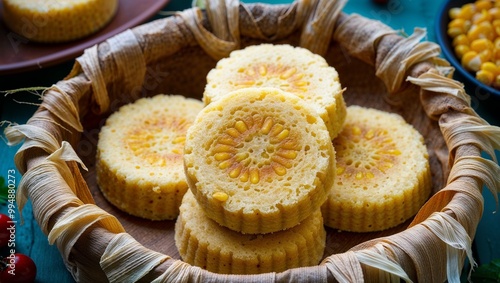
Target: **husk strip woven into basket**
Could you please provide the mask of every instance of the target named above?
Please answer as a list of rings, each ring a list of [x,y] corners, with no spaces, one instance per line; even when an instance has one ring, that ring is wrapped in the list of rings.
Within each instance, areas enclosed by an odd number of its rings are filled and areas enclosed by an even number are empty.
[[[471,243],[483,211],[482,187],[486,184],[495,196],[500,187],[500,170],[494,158],[494,150],[500,148],[500,130],[480,118],[471,107],[470,101],[461,84],[449,78],[452,70],[445,61],[438,58],[440,48],[433,43],[422,41],[426,31],[416,29],[412,36],[406,37],[379,22],[342,12],[343,1],[302,0],[286,5],[241,4],[236,1],[207,1],[206,9],[192,8],[171,17],[154,21],[124,32],[86,51],[77,61],[71,73],[44,93],[43,101],[38,110],[26,125],[10,126],[5,132],[12,144],[24,142],[15,158],[16,165],[24,175],[19,185],[18,202],[20,211],[28,198],[32,201],[34,215],[50,242],[57,245],[69,270],[78,282],[192,282],[267,282],[310,281],[319,282],[399,281],[399,277],[417,282],[457,282],[466,256],[472,261]],[[325,259],[317,266],[291,269],[284,272],[255,275],[224,275],[211,273],[183,262],[175,255],[152,250],[133,237],[134,229],[126,230],[120,221],[101,207],[106,205],[95,188],[94,156],[98,130],[107,115],[122,105],[142,97],[160,93],[179,94],[201,98],[207,72],[232,50],[263,42],[282,43],[305,47],[323,56],[339,73],[347,105],[358,104],[400,114],[423,134],[429,152],[433,176],[433,195],[411,222],[386,234],[370,234],[370,238],[338,248],[338,243],[349,238],[335,231],[329,231]],[[172,241],[172,224],[170,228],[160,232],[159,244],[175,251]],[[480,157],[482,151],[490,154],[494,161]]]

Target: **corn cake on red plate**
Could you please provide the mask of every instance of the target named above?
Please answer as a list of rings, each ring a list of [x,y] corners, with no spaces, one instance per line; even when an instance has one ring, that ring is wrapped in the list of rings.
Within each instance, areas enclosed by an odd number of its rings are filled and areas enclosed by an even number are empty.
[[[144,0],[140,1],[128,0],[120,0],[117,13],[110,23],[98,32],[82,39],[66,43],[54,44],[40,44],[31,42],[11,32],[0,18],[0,75],[14,73],[46,67],[74,58],[81,54],[83,50],[96,44],[116,34],[141,23],[151,17],[167,4],[171,0]],[[0,0],[0,15],[3,8],[2,3]]]

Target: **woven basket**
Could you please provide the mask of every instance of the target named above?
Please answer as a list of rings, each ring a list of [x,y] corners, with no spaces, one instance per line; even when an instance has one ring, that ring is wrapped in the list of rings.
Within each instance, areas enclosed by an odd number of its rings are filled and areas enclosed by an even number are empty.
[[[122,33],[86,50],[77,60],[71,73],[44,93],[43,103],[27,124],[8,127],[5,132],[12,144],[24,142],[15,159],[17,167],[24,175],[18,189],[18,203],[20,211],[29,197],[37,221],[50,242],[57,245],[69,270],[77,281],[86,282],[171,282],[322,282],[399,281],[399,277],[417,282],[457,282],[466,256],[471,260],[471,243],[483,210],[482,186],[487,185],[495,194],[500,187],[498,178],[500,171],[496,163],[481,157],[481,152],[492,154],[495,148],[500,148],[500,131],[477,116],[461,83],[451,80],[452,70],[444,60],[438,58],[440,50],[437,45],[422,40],[426,33],[417,28],[412,36],[406,37],[379,22],[342,12],[343,1],[302,0],[286,5],[244,4],[222,1],[207,1],[205,10],[192,8],[167,18],[148,23]],[[291,269],[284,272],[253,275],[224,275],[211,273],[181,261],[173,243],[173,221],[149,222],[125,215],[105,201],[96,186],[94,166],[95,150],[99,129],[106,117],[120,106],[142,97],[160,93],[177,94],[201,98],[206,82],[206,75],[219,59],[225,57],[233,50],[264,42],[283,43],[304,47],[323,56],[339,73],[346,103],[371,107],[400,114],[423,135],[430,155],[433,183],[433,195],[412,220],[397,227],[383,232],[359,234],[328,230],[325,259],[316,266]]]

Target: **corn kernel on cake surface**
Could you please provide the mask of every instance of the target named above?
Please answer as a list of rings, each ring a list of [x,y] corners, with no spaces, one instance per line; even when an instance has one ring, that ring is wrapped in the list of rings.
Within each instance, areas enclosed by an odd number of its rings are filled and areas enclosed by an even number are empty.
[[[304,48],[283,44],[279,45],[267,44],[260,44],[233,51],[230,56],[219,61],[214,69],[209,72],[203,98],[205,105],[219,99],[231,91],[248,87],[275,87],[298,96],[311,105],[324,121],[332,139],[336,136],[342,127],[345,117],[346,107],[337,71],[327,63],[324,58]]]
[[[325,201],[327,193],[332,186],[335,173],[335,153],[325,125],[317,113],[299,98],[275,88],[245,88],[229,94],[217,101],[212,102],[201,111],[187,133],[184,160],[186,175],[189,186],[204,209],[210,217],[222,225],[243,233],[268,233],[292,227],[307,217]]]
[[[183,260],[188,263],[205,269],[212,272],[227,274],[253,274],[269,272],[280,272],[292,268],[317,265],[323,256],[326,239],[326,235],[320,211],[318,210],[298,225],[290,229],[274,233],[254,235],[242,234],[221,226],[206,216],[190,191],[187,191],[180,208],[180,213],[176,223],[175,232],[175,243]]]
[[[183,162],[183,150],[186,132],[203,106],[202,101],[183,97],[179,95],[158,95],[151,98],[143,98],[122,107],[108,118],[100,133],[97,148],[96,169],[98,185],[106,199],[120,209],[130,214],[148,219],[156,220],[173,219],[178,216],[178,210],[182,197],[188,188],[184,175]]]
[[[3,17],[7,26],[13,31],[31,40],[38,42],[52,43],[69,41],[81,38],[87,36],[96,32],[105,26],[115,15],[119,4],[119,0],[77,0],[73,1],[67,0],[3,0]]]
[[[341,133],[333,142],[337,155],[337,176],[332,190],[322,209],[325,225],[337,229],[356,232],[364,232],[384,230],[402,223],[414,215],[428,198],[431,190],[431,176],[427,150],[422,136],[399,115],[378,110],[353,105],[347,108],[347,116],[345,125]]]

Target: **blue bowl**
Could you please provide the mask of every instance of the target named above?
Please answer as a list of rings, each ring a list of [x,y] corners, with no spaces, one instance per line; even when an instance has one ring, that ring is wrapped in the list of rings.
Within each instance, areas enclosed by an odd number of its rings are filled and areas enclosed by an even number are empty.
[[[440,45],[444,56],[456,70],[455,74],[456,79],[464,83],[466,91],[473,99],[472,104],[476,103],[489,104],[496,104],[500,103],[500,90],[484,84],[475,78],[475,74],[466,70],[461,64],[461,62],[455,54],[452,44],[452,39],[447,34],[448,24],[450,21],[449,14],[449,10],[454,7],[460,7],[467,3],[474,2],[470,0],[446,0],[440,8],[435,23],[436,42]]]

